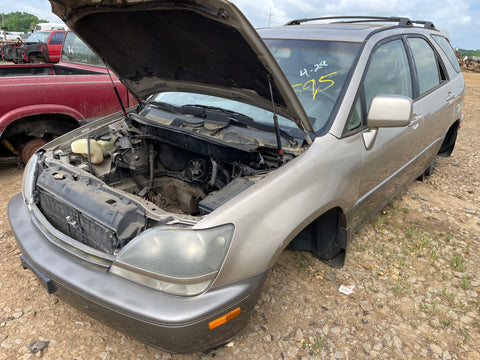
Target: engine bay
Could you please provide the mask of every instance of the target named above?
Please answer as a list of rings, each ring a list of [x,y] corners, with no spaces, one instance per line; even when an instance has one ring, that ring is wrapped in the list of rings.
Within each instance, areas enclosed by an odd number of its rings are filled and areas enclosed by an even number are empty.
[[[44,215],[58,229],[79,241],[104,252],[112,254],[145,229],[178,219],[177,223],[190,226],[242,192],[271,171],[297,156],[302,150],[301,146],[285,140],[285,153],[281,158],[276,152],[274,134],[254,129],[212,124],[186,117],[178,127],[132,113],[128,119],[123,119],[70,138],[46,153],[37,178],[38,205]]]

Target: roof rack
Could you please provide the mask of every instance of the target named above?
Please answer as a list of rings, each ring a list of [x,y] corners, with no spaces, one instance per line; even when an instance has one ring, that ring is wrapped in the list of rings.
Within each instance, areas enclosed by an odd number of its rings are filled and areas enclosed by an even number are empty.
[[[405,17],[390,17],[368,16],[333,16],[329,17],[305,18],[292,20],[285,24],[285,26],[294,25],[299,25],[305,22],[321,20],[328,20],[351,19],[349,20],[341,21],[337,21],[337,23],[350,23],[373,22],[393,22],[398,23],[399,26],[413,26],[414,24],[418,24],[423,25],[424,28],[432,29],[436,29],[433,23],[429,21],[417,20],[411,20]]]

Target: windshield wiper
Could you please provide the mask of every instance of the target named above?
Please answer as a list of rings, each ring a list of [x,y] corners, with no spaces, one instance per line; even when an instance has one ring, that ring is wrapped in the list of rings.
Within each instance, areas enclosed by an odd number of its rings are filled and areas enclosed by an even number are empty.
[[[184,110],[190,108],[200,108],[205,110],[209,110],[221,113],[229,116],[229,119],[235,121],[237,125],[241,125],[244,127],[249,127],[258,130],[268,132],[273,132],[277,135],[277,129],[279,134],[289,142],[291,146],[297,146],[298,144],[297,140],[287,132],[280,128],[270,124],[257,122],[252,118],[246,115],[239,113],[235,111],[214,106],[205,105],[199,104],[187,104],[180,107]],[[207,122],[208,120],[208,112],[205,115]]]
[[[167,112],[173,113],[178,115],[182,115],[181,109],[178,107],[168,103],[164,102],[150,100],[146,103],[162,110],[169,111]]]

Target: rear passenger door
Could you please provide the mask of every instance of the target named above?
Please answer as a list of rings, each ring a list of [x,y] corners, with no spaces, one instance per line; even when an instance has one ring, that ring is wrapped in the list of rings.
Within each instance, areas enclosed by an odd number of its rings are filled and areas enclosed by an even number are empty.
[[[423,150],[419,155],[418,161],[423,168],[427,167],[431,161],[432,157],[436,155],[442,143],[445,132],[449,127],[453,119],[454,109],[454,102],[456,96],[450,86],[447,71],[440,57],[426,38],[418,36],[408,36],[407,43],[413,60],[414,68],[414,76],[417,80],[415,89],[416,103],[421,109],[423,126],[420,130],[424,146]]]

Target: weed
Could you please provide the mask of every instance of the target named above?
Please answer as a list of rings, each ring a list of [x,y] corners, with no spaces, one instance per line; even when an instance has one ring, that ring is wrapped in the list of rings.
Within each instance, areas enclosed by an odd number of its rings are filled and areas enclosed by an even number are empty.
[[[408,293],[410,286],[411,285],[407,282],[399,279],[395,284],[395,285],[392,290],[395,296],[400,296],[405,294]]]
[[[457,252],[456,252],[450,263],[455,269],[461,272],[464,272],[466,269],[466,265],[462,255]]]
[[[408,214],[410,210],[408,207],[403,207],[402,210],[403,213]]]
[[[445,328],[446,327],[452,324],[452,320],[450,319],[444,319],[442,320],[442,324]]]
[[[444,288],[442,293],[448,302],[451,308],[452,307],[453,307],[455,302],[456,294],[453,292],[448,291],[446,288]]]
[[[432,304],[424,304],[424,308],[431,312],[431,313],[435,315],[436,314],[439,312],[438,303],[436,301],[432,301]]]
[[[324,345],[326,338],[323,334],[322,336],[318,337],[315,338],[313,343],[305,342],[303,343],[303,347],[313,354],[317,354]]]
[[[300,251],[297,255],[297,264],[298,264],[302,271],[306,271],[307,269],[311,267],[311,261],[306,255],[301,252]]]
[[[415,233],[416,227],[414,224],[412,225],[407,228],[407,232],[406,237],[410,239],[413,239]]]
[[[471,276],[470,274],[466,274],[466,275],[462,277],[462,285],[461,285],[464,290],[468,290],[472,289],[472,286],[470,280]]]

